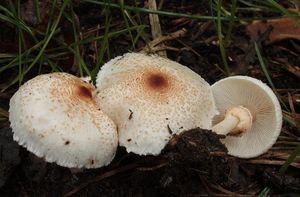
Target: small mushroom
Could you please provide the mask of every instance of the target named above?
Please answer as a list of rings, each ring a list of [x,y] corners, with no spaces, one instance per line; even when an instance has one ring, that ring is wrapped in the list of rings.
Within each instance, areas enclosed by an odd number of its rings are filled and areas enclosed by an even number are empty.
[[[197,74],[188,68],[173,61],[154,55],[148,55],[136,53],[128,53],[122,56],[117,57],[105,64],[98,73],[96,84],[99,91],[95,98],[103,111],[110,116],[117,125],[119,136],[119,142],[121,146],[125,146],[128,152],[133,152],[142,155],[146,155],[150,154],[155,155],[159,154],[172,136],[186,130],[197,127],[205,129],[211,129],[213,116],[217,113],[209,84]]]
[[[214,123],[218,123],[213,126],[212,130],[219,134],[227,135],[225,139],[222,140],[225,144],[230,155],[242,158],[250,158],[258,156],[266,152],[275,142],[280,133],[282,124],[282,113],[280,105],[273,91],[265,84],[259,80],[245,76],[232,76],[221,80],[212,85],[212,89],[217,108],[220,112],[220,114],[214,118]]]
[[[37,76],[24,84],[13,96],[10,101],[9,118],[14,135],[14,140],[39,157],[44,157],[47,162],[55,162],[59,165],[67,167],[80,168],[94,168],[103,166],[109,164],[114,157],[118,142],[116,127],[112,120],[99,109],[92,97],[95,90],[94,86],[76,77],[66,73],[51,73]]]

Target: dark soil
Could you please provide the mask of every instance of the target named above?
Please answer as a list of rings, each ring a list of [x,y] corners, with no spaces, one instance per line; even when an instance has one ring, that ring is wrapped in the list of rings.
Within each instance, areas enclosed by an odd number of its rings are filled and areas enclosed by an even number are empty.
[[[26,151],[22,149],[21,152],[22,162],[15,168],[6,184],[2,187],[1,191],[8,196],[22,196],[26,195],[35,196],[60,196],[64,194],[68,195],[74,189],[74,196],[92,196],[96,194],[101,194],[101,196],[173,196],[205,193],[209,192],[205,186],[208,180],[212,181],[216,184],[228,184],[228,176],[230,169],[228,161],[224,156],[226,153],[226,148],[219,141],[219,136],[209,131],[195,129],[174,137],[163,151],[161,155],[157,157],[151,156],[139,156],[132,154],[126,154],[123,148],[119,150],[115,159],[108,167],[97,170],[88,170],[78,173],[72,173],[69,169],[58,166],[54,164],[47,164]],[[212,156],[213,153],[222,153],[221,156]]]
[[[94,170],[72,170],[58,166],[54,164],[47,163],[28,152],[24,149],[20,147],[20,154],[14,154],[18,152],[18,145],[12,142],[11,135],[7,134],[11,138],[1,142],[2,160],[1,159],[2,172],[8,173],[0,176],[7,178],[5,185],[0,190],[1,196],[93,196],[98,195],[110,197],[121,196],[194,196],[226,194],[230,196],[234,194],[256,194],[262,187],[262,185],[271,186],[276,193],[293,192],[300,192],[300,181],[295,174],[289,175],[279,176],[276,169],[272,167],[242,164],[238,159],[226,155],[227,151],[225,147],[219,140],[223,136],[219,136],[207,130],[193,129],[172,138],[169,143],[159,156],[141,156],[126,153],[123,148],[119,148],[116,156],[112,163],[107,167]]]
[[[275,195],[293,193],[300,193],[300,170],[291,166],[285,175],[278,175],[279,165],[273,165],[250,164],[241,159],[231,157],[226,154],[226,149],[219,140],[223,136],[218,136],[209,131],[198,129],[193,129],[173,138],[159,156],[140,156],[126,152],[123,148],[119,147],[116,157],[109,166],[93,170],[85,170],[75,173],[69,169],[45,162],[19,146],[12,140],[12,135],[6,122],[6,128],[2,129],[0,133],[0,196],[95,196],[112,197],[119,196],[123,197],[182,196],[194,197],[199,196],[238,196],[244,194],[250,196],[257,195],[266,187],[270,188],[269,195]],[[244,26],[236,26],[232,34],[231,44],[226,48],[231,71],[235,74],[246,75],[260,79],[267,83],[266,77],[262,70],[254,49],[254,40],[262,49],[262,55],[268,63],[268,71],[276,88],[283,91],[278,91],[286,105],[290,106],[291,101],[295,110],[299,112],[300,103],[297,99],[299,95],[300,83],[299,77],[287,67],[285,62],[295,68],[300,68],[300,44],[298,40],[289,39],[267,45],[263,42],[268,38],[269,32],[262,32],[258,38],[253,38],[246,34]],[[167,50],[168,58],[175,60],[195,71],[211,84],[226,76],[215,65],[223,66],[219,47],[217,43],[216,23],[212,21],[202,21],[183,18],[175,18],[160,16],[160,20],[163,34],[167,35],[183,28],[188,31],[185,36],[165,42],[165,44],[179,50]],[[100,24],[99,34],[104,34],[105,15],[102,7],[76,1],[74,8],[78,18],[81,32],[84,33]],[[208,1],[195,2],[185,1],[165,1],[161,10],[202,15],[211,15]],[[18,52],[18,45],[16,38],[17,33],[11,24],[0,23],[0,52]],[[131,48],[130,36],[126,34],[110,40],[110,55],[105,54],[104,61],[125,53]],[[111,31],[124,29],[125,25],[119,9],[110,9],[109,14],[112,18],[112,23]],[[95,64],[93,57],[96,53],[92,45],[86,45],[81,48],[83,56],[88,67],[92,68]],[[78,75],[78,69],[70,53],[65,60],[59,60],[63,70]],[[146,43],[152,40],[150,29],[147,27],[145,38],[137,41],[134,51],[138,51],[145,47]],[[0,106],[7,109],[9,97],[18,87],[14,86],[7,90],[7,94],[1,94],[0,101]],[[285,123],[283,127],[284,135],[300,136],[297,128]],[[148,15],[131,13],[135,19],[144,24],[149,25]],[[0,74],[0,83],[10,78],[10,73],[6,72]],[[25,79],[35,76],[38,71],[32,71]],[[292,93],[288,99],[288,89],[299,89]],[[43,28],[44,23],[40,24],[34,23],[35,28]],[[143,1],[136,1],[137,5],[144,6]],[[69,34],[65,30],[65,35],[60,36],[67,38]],[[72,28],[66,23],[64,29]],[[53,42],[50,46],[54,47],[57,43]],[[50,70],[47,66],[43,72]],[[246,11],[242,16],[248,16]]]

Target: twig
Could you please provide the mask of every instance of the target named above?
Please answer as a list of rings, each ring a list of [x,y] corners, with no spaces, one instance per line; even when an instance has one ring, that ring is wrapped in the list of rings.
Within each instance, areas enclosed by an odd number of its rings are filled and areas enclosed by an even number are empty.
[[[159,51],[163,51],[167,50],[172,51],[177,51],[175,52],[179,51],[179,49],[174,47],[166,46],[158,46],[160,47],[155,47],[151,48],[151,52],[155,53]]]
[[[0,118],[1,116],[7,118],[9,117],[9,115],[8,111],[5,110],[0,107]]]
[[[209,184],[208,184],[206,179],[204,178],[199,174],[198,175],[200,179],[202,184],[203,184],[205,189],[206,189],[207,194],[210,196],[212,196],[212,192],[210,188],[209,189]]]
[[[138,167],[137,170],[142,171],[153,171],[163,167],[169,164],[168,162],[163,162],[165,163],[162,163],[152,167]]]
[[[290,65],[287,59],[283,58],[277,58],[273,60],[271,60],[269,61],[275,64],[280,65],[280,66],[288,71],[298,77],[300,77],[300,69],[298,67]]]
[[[294,150],[295,148],[295,146],[281,147],[283,146],[279,147],[273,147],[269,150],[280,150],[278,151],[285,150]]]
[[[270,152],[262,156],[261,159],[275,158],[284,160],[288,159],[289,155],[290,157],[291,151],[286,152],[282,152],[270,151]],[[299,155],[295,158],[294,162],[300,162],[300,155]]]
[[[191,47],[186,44],[180,40],[178,38],[177,41],[178,42],[184,46],[185,47],[180,50],[183,50],[185,49],[192,52],[199,57],[201,57],[201,55]]]
[[[147,44],[142,51],[143,52],[147,53],[148,52],[152,52],[152,48],[153,49],[159,50],[156,46],[163,42],[176,39],[182,37],[186,36],[187,30],[183,28],[183,29],[177,31],[169,34],[165,36],[161,36],[153,40]]]
[[[280,139],[294,141],[298,141],[299,143],[300,139],[300,138],[296,136],[296,137],[283,136],[279,136],[278,138],[280,141]]]
[[[151,27],[152,38],[155,39],[162,36],[162,33],[159,18],[157,14],[149,14],[149,18]],[[149,0],[148,3],[149,9],[152,10],[157,11],[157,7],[156,0]],[[161,50],[157,52],[160,56],[162,56],[166,57],[167,55],[165,50]],[[162,47],[164,47],[164,44],[162,43],[159,45]]]
[[[110,171],[104,173],[98,176],[93,179],[88,181],[77,187],[71,191],[63,195],[63,197],[66,197],[71,196],[78,192],[92,183],[97,182],[110,177],[123,172],[136,168],[139,165],[137,164],[131,164],[120,168],[114,169]]]
[[[211,184],[210,187],[222,192],[227,195],[231,196],[240,197],[249,197],[254,195],[244,195],[235,193],[228,190],[227,190],[219,185],[217,185]]]
[[[242,160],[242,163],[259,164],[270,165],[282,165],[286,162],[283,160],[276,160],[260,159],[253,159],[251,160]],[[300,168],[300,164],[298,163],[293,162],[291,165],[292,166],[297,167],[295,168]]]
[[[210,152],[209,155],[214,156],[219,156],[224,157],[228,156],[226,152],[218,151],[213,151],[215,152]]]

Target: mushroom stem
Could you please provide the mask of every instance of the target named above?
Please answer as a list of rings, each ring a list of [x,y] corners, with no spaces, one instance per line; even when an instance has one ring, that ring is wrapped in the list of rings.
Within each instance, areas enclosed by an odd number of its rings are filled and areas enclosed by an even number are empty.
[[[217,124],[213,126],[212,131],[213,131],[218,134],[223,135],[229,135],[227,134],[234,135],[238,135],[246,131],[251,129],[252,124],[252,120],[253,120],[251,112],[246,108],[242,106],[238,106],[232,108],[226,112],[225,117],[222,121]]]
[[[237,117],[230,115],[229,115],[225,117],[224,120],[217,124],[213,126],[212,131],[216,132],[218,134],[222,135],[226,135],[232,130],[236,127],[239,122],[239,119]]]

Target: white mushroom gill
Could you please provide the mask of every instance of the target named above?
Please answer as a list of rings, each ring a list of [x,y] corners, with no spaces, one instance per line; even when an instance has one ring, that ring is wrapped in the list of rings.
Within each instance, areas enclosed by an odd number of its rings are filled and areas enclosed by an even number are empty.
[[[280,133],[282,124],[282,114],[279,102],[275,94],[267,85],[256,79],[245,76],[233,76],[221,80],[212,85],[212,90],[218,111],[219,110],[220,114],[214,118],[212,130],[217,133],[227,135],[223,142],[226,146],[229,154],[235,156],[243,158],[248,158],[255,157],[264,153],[276,142],[276,140]]]

